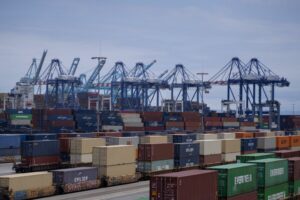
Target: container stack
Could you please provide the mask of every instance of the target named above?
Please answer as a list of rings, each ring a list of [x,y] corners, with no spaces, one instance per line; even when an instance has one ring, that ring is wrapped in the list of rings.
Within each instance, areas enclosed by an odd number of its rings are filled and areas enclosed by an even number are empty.
[[[126,131],[144,131],[144,125],[142,121],[141,117],[139,113],[120,113],[123,123],[123,130]]]
[[[256,126],[255,121],[254,123],[251,119],[251,121],[247,119],[247,121],[241,121],[240,124],[240,129],[244,131],[254,131],[256,130]]]
[[[30,199],[43,197],[47,196],[54,195],[56,189],[52,186],[53,182],[52,173],[48,172],[34,172],[32,173],[16,174],[6,175],[0,176],[0,189],[2,193],[4,199]]]
[[[46,109],[44,112],[44,121],[43,126],[44,124],[44,129],[48,132],[52,133],[71,132],[73,132],[75,129],[75,123],[73,118],[72,110],[70,109]]]
[[[242,138],[241,141],[241,154],[249,154],[256,153],[257,151],[257,138]]]
[[[159,175],[151,177],[150,186],[150,200],[156,200],[166,199],[183,200],[216,200],[218,199],[217,194],[217,172],[210,170],[190,170],[181,172],[162,174],[164,175]]]
[[[20,159],[20,150],[21,142],[20,135],[16,134],[1,134],[0,137],[0,163],[8,162],[19,161]]]
[[[241,163],[236,164],[221,165],[208,168],[210,169],[218,171],[218,193],[219,199],[228,199],[226,200],[241,199],[254,200],[257,196],[257,175],[256,168],[255,164]]]
[[[300,135],[293,135],[295,136],[290,136],[290,145],[292,150],[300,150]]]
[[[222,145],[221,140],[196,140],[195,143],[198,143],[200,146],[199,157],[200,165],[202,166],[206,166],[218,164],[221,164],[222,160]]]
[[[31,122],[32,118],[32,110],[27,109],[23,110],[9,109],[11,110],[7,110],[9,122],[10,128],[15,130],[18,131],[28,131],[32,126]]]
[[[239,129],[240,125],[237,119],[238,118],[232,117],[222,117],[222,123],[223,129],[232,130]]]
[[[258,199],[264,199],[262,200],[269,199],[285,199],[289,197],[288,171],[288,161],[284,159],[270,158],[266,159],[252,161],[249,161],[249,163],[252,163],[257,165],[257,174],[258,180],[257,178],[258,192]]]
[[[196,131],[200,130],[201,126],[201,118],[200,113],[196,112],[184,112],[182,113],[184,124],[184,130],[189,131]]]
[[[169,113],[164,113],[164,117],[165,127],[166,130],[175,131],[183,131],[184,129],[184,123],[183,118],[181,113],[177,112],[167,112]]]
[[[274,151],[274,152],[276,156],[276,157],[281,158],[289,158],[296,157],[300,157],[300,151],[298,150],[280,150],[278,151]]]
[[[99,146],[93,148],[93,166],[98,167],[98,175],[100,179],[105,179],[107,182],[112,184],[125,182],[128,180],[133,180],[136,176],[136,168],[135,151],[135,147],[132,145],[116,145],[112,146]]]
[[[52,134],[44,133],[40,134],[36,133],[37,134],[27,134],[25,137],[26,141],[39,140],[57,140],[57,134]]]
[[[151,173],[159,171],[172,170],[174,167],[174,145],[171,143],[155,143],[153,144],[149,143],[147,144],[139,144],[138,151],[138,171],[144,173]]]
[[[139,138],[138,136],[135,136],[131,137],[106,137],[106,142],[107,146],[116,145],[133,145],[135,147],[136,157],[137,159],[138,151]]]
[[[58,165],[60,161],[59,146],[59,141],[57,140],[35,140],[33,141],[25,141],[22,143],[21,150],[21,160],[22,164],[30,167],[48,165]]]
[[[220,139],[235,139],[236,138],[235,133],[226,132],[224,133],[218,133],[217,135],[219,140]]]
[[[96,110],[76,110],[75,109],[74,114],[76,125],[76,130],[80,132],[96,132],[98,129],[98,120]],[[101,130],[100,124],[99,125],[99,130]],[[99,118],[99,123],[100,123],[100,119]]]
[[[101,138],[73,138],[71,139],[70,154],[70,160],[71,164],[77,164],[88,163],[92,163],[92,155],[93,147],[100,146],[104,146],[107,144],[106,143],[105,139]]]
[[[257,139],[257,151],[260,152],[271,152],[276,150],[276,137],[260,137],[258,138]]]
[[[192,143],[196,140],[196,135],[195,135],[194,135],[175,134],[174,136],[173,134],[174,150],[174,167],[177,168],[182,168],[191,167],[199,165],[199,153],[200,151],[199,144],[195,143]]]
[[[241,153],[241,140],[239,139],[222,139],[222,161],[226,163],[231,162],[237,161],[236,160],[236,156],[240,155]]]
[[[288,159],[289,171],[289,191],[291,196],[300,196],[300,157],[293,157],[295,158],[290,158]]]
[[[101,112],[101,118],[100,116],[102,128],[103,131],[119,131],[123,130],[123,124],[122,119],[118,112],[112,111],[104,111],[106,112]]]
[[[143,112],[142,115],[143,120],[145,129],[145,131],[163,131],[164,129],[163,117],[163,113],[161,112]]]
[[[100,182],[98,179],[98,169],[95,167],[76,167],[78,168],[61,169],[52,171],[53,175],[53,183],[60,192],[65,193],[80,191],[97,188],[100,186]]]
[[[213,117],[205,117],[204,120],[205,126],[205,130],[214,130],[221,129],[223,128],[223,124],[221,120],[221,117],[216,117],[217,116]]]

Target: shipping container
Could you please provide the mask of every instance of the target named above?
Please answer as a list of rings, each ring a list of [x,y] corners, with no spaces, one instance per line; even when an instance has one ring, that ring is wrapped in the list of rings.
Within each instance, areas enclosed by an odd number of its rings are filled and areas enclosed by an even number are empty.
[[[242,194],[236,196],[228,197],[220,197],[219,200],[257,200],[257,195],[258,195],[257,191],[253,191],[253,192]]]
[[[76,168],[62,169],[50,171],[53,173],[53,183],[56,185],[63,185],[68,184],[79,183],[88,181],[95,180],[98,178],[98,169],[95,167],[78,167]]]
[[[174,146],[174,158],[192,157],[198,157],[200,149],[199,148],[199,144],[195,143],[175,143]]]
[[[222,145],[221,140],[196,140],[195,143],[199,144],[200,149],[199,154],[200,155],[208,155],[221,154],[222,152]]]
[[[285,183],[277,185],[271,187],[263,188],[258,188],[258,200],[276,200],[287,199],[285,198],[289,197],[289,187],[288,183]]]
[[[134,146],[132,145],[116,145],[112,146],[102,146],[94,147],[93,150],[93,165],[96,166],[106,166],[119,165],[126,164],[135,163],[136,159],[136,151]]]
[[[105,166],[107,165],[102,166],[98,166],[98,172],[99,178],[105,178],[103,177],[114,179],[120,178],[121,180],[126,178],[127,177],[135,177],[136,173],[136,163],[130,163],[126,164],[111,165]]]
[[[284,149],[288,149],[290,146],[290,141],[289,136],[277,136],[276,139],[276,148],[279,150]]]
[[[166,160],[173,159],[174,157],[174,144],[170,143],[166,143],[164,144],[139,144],[138,151],[138,160],[141,161],[149,161]]]
[[[191,167],[195,166],[199,166],[199,155],[195,155],[197,156],[180,157],[175,157],[174,160],[174,167],[179,168]]]
[[[29,166],[33,166],[50,165],[58,165],[60,161],[60,156],[58,155],[53,155],[51,156],[40,156],[26,157],[22,157],[21,160],[22,164]]]
[[[290,195],[295,197],[298,196],[299,198],[300,192],[300,180],[296,180],[298,181],[290,181],[289,184],[289,191]]]
[[[222,161],[226,163],[228,163],[235,162],[236,161],[236,157],[242,154],[239,152],[235,152],[237,153],[223,153],[222,156]]]
[[[252,154],[242,155],[237,156],[237,162],[241,163],[245,163],[249,161],[256,160],[271,158],[275,158],[275,154],[273,153],[256,153]]]
[[[242,138],[241,141],[241,151],[244,152],[249,151],[253,151],[255,150],[256,152],[257,146],[257,139],[255,138]]]
[[[0,134],[0,149],[9,149],[20,148],[21,144],[21,139],[19,134]]]
[[[72,138],[71,141],[71,148],[70,150],[71,154],[91,154],[93,150],[93,147],[98,146],[105,146],[106,144],[106,140],[103,138]]]
[[[267,159],[263,159],[259,160],[249,161],[249,163],[253,163],[257,165],[258,188],[259,187],[268,187],[287,182],[288,180],[288,161],[284,159],[273,158],[269,158]]]
[[[288,158],[288,164],[289,176],[289,180],[292,181],[300,180],[300,157],[295,157],[291,158]]]
[[[236,132],[235,134],[237,139],[246,138],[253,138],[254,136],[255,135],[251,132]]]
[[[218,139],[235,139],[235,133],[218,133],[217,136],[218,134]]]
[[[219,197],[228,197],[235,196],[240,194],[252,192],[256,190],[257,186],[257,178],[256,165],[254,164],[249,164],[241,163],[239,164],[233,164],[223,165],[211,167],[208,169],[217,170],[218,172],[218,193]]]
[[[200,166],[205,166],[217,164],[221,164],[222,162],[222,154],[217,154],[213,155],[200,155],[199,158],[199,162]]]
[[[153,172],[167,170],[172,170],[174,167],[174,160],[172,159],[168,160],[164,160],[152,161],[139,161],[137,167],[137,171],[142,172]]]
[[[173,143],[190,143],[194,141],[195,139],[196,141],[196,134],[174,134],[173,137]]]
[[[218,139],[218,135],[216,134],[197,134],[197,138],[195,139],[200,140],[213,140]]]
[[[241,140],[239,139],[224,139],[220,140],[222,141],[222,153],[233,153],[240,152],[241,150]]]
[[[59,141],[57,140],[36,140],[34,141],[25,141],[22,143],[21,154],[22,157],[27,157],[46,156],[50,156],[59,155]]]
[[[299,157],[300,157],[300,150],[280,150],[278,151],[274,151],[274,152],[276,156],[276,157],[283,158]]]
[[[134,145],[137,149],[139,142],[139,137],[135,136],[131,137],[107,137],[106,140],[107,145]]]
[[[146,136],[140,137],[140,143],[143,144],[155,144],[164,143],[168,143],[168,137],[166,136],[155,136],[151,135],[153,136]]]
[[[70,163],[73,164],[79,164],[88,163],[92,163],[92,154],[70,154]]]
[[[259,137],[261,138],[257,138],[257,149],[264,150],[272,150],[276,149],[276,137]]]
[[[300,135],[296,135],[294,136],[290,136],[290,146],[293,147],[300,147]]]
[[[190,170],[181,172],[171,173],[151,177],[150,186],[150,200],[161,200],[165,199],[180,200],[200,200],[198,199],[205,200],[217,200],[217,175],[216,171],[206,170]]]
[[[57,140],[57,134],[28,134],[27,136],[26,134],[26,139],[27,141],[32,140]]]

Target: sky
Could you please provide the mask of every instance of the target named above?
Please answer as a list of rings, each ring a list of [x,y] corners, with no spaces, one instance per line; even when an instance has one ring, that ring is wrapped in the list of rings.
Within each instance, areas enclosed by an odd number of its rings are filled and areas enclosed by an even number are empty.
[[[275,96],[281,103],[283,112],[291,112],[293,108],[296,112],[300,111],[300,91],[298,87],[300,83],[300,69],[298,63],[300,52],[300,0],[216,0],[212,1],[192,0],[181,1],[173,0],[118,0],[103,1],[99,0],[28,0],[24,1],[8,0],[0,0],[0,92],[8,92],[14,85],[26,72],[34,57],[40,58],[44,49],[48,50],[44,67],[48,65],[53,58],[58,58],[67,69],[70,65],[74,57],[81,57],[77,73],[90,73],[97,63],[89,58],[93,56],[104,56],[108,58],[103,70],[103,74],[113,66],[116,61],[123,61],[127,68],[131,68],[138,62],[149,63],[156,58],[157,62],[151,69],[156,75],[167,69],[171,69],[177,64],[182,64],[194,73],[201,72],[210,73],[204,79],[208,79],[215,74],[233,57],[239,57],[245,64],[254,56],[279,75],[288,79],[291,83],[290,87],[276,89]],[[211,108],[220,109],[221,105],[220,101],[226,97],[226,88],[216,86],[205,96],[205,100]]]

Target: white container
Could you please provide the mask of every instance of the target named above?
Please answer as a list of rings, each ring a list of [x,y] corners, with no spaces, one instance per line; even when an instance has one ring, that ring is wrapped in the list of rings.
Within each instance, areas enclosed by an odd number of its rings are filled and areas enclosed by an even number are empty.
[[[231,153],[240,152],[241,150],[241,140],[239,139],[225,139],[221,140],[222,142],[222,153]]]
[[[235,139],[235,133],[218,133],[218,139]]]
[[[213,140],[218,139],[218,135],[216,134],[197,134],[197,140]]]
[[[199,143],[200,146],[199,151],[199,155],[210,155],[221,154],[222,152],[222,145],[221,140],[196,140],[195,143]]]
[[[235,152],[237,153],[232,153],[222,154],[222,161],[225,162],[235,162],[236,160],[236,156],[241,155],[240,152]]]
[[[274,149],[275,151],[276,147],[276,137],[258,137],[257,140],[257,149],[264,149],[269,150],[272,149],[270,150]]]

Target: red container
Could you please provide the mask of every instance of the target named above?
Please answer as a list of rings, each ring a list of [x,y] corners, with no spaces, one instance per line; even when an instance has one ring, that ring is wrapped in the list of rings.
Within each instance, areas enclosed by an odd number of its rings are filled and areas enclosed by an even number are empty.
[[[206,121],[205,124],[205,126],[210,127],[222,127],[223,125],[223,123],[218,121]]]
[[[174,157],[174,145],[171,143],[164,143],[162,144],[139,144],[138,147],[138,160],[141,161],[149,161],[166,160],[173,159]]]
[[[48,121],[48,126],[55,127],[73,127],[75,126],[75,122],[71,120],[56,120],[52,121]]]
[[[95,136],[100,137],[122,137],[122,133],[120,132],[99,132],[95,134],[97,135]]]
[[[283,158],[299,157],[300,157],[300,150],[281,150],[273,152],[275,153],[276,157]]]
[[[143,111],[142,116],[144,122],[149,121],[163,121],[163,113],[161,112],[144,112]]]
[[[196,112],[183,112],[182,115],[184,121],[187,122],[201,122],[201,117],[200,113]]]
[[[201,122],[185,122],[185,126],[188,127],[201,127]]]
[[[166,123],[166,127],[177,127],[184,128],[184,122],[169,121],[167,122]]]
[[[257,191],[254,191],[250,193],[247,193],[231,197],[220,197],[219,200],[257,200]]]
[[[200,163],[200,164],[205,166],[209,165],[218,164],[222,163],[222,155],[220,154],[216,154],[214,155],[202,155],[199,157]]]
[[[255,138],[260,137],[266,137],[267,133],[263,132],[254,132],[254,137],[257,137]]]
[[[166,129],[162,126],[159,126],[155,127],[145,127],[145,131],[163,131]]]
[[[213,200],[217,200],[217,172],[210,170],[189,170],[185,171],[165,174],[151,177],[150,184],[150,199],[153,200]]]
[[[70,148],[71,138],[59,138],[60,148],[60,153],[70,153]]]
[[[240,122],[240,126],[256,126],[255,123],[256,122]]]
[[[47,165],[59,164],[60,160],[59,156],[41,156],[37,157],[22,157],[21,161],[23,165],[24,164],[30,166]]]
[[[202,127],[193,127],[189,126],[184,128],[186,129],[184,130],[189,131],[197,131]]]
[[[207,122],[207,121],[214,122],[221,122],[221,117],[204,117],[204,121]]]
[[[292,157],[294,158],[290,158],[288,159],[289,169],[289,181],[293,181],[300,180],[300,157]]]
[[[46,109],[45,112],[46,115],[72,115],[72,109]]]
[[[128,127],[124,126],[123,129],[123,131],[144,131],[144,127]]]
[[[231,117],[223,117],[222,120],[222,122],[237,122],[237,118]]]

